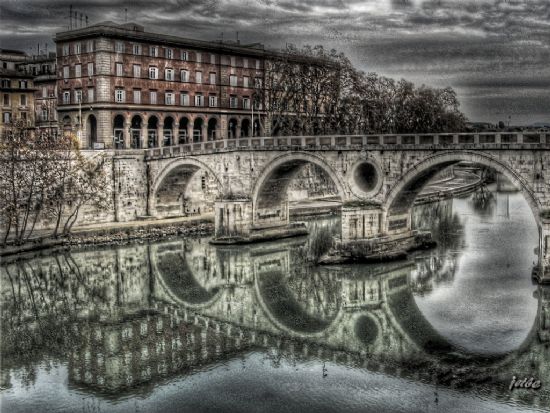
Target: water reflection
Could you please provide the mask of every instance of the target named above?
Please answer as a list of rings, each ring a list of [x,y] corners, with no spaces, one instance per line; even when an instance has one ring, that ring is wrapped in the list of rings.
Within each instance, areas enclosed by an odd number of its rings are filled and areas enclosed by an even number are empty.
[[[417,254],[409,260],[387,264],[318,267],[312,264],[325,247],[327,238],[339,230],[339,217],[309,221],[310,237],[239,247],[209,245],[208,239],[171,239],[165,241],[60,253],[4,264],[2,270],[2,381],[4,405],[29,410],[42,404],[68,411],[81,409],[79,391],[115,401],[121,410],[133,410],[120,400],[151,400],[174,379],[198,380],[212,368],[235,369],[235,360],[256,365],[256,353],[270,362],[260,369],[263,382],[254,384],[259,388],[272,381],[270,369],[320,369],[327,363],[369,380],[375,373],[450,388],[463,388],[495,403],[502,402],[550,407],[549,391],[508,393],[507,386],[513,374],[548,378],[548,350],[538,339],[550,340],[550,292],[531,285],[529,274],[532,251],[529,210],[519,194],[507,194],[508,216],[499,214],[503,198],[494,193],[495,208],[479,210],[474,196],[424,205],[415,211],[415,226],[432,228],[440,244],[435,250]],[[68,379],[69,389],[63,391],[63,405],[44,396],[44,381],[36,377],[47,377],[59,387]],[[342,381],[342,393],[332,401],[342,404],[353,381]],[[196,392],[204,392],[224,374],[217,373]],[[281,389],[276,398],[290,397],[293,391]],[[414,398],[409,402],[412,410],[423,409]],[[188,407],[175,404],[168,408],[177,411]],[[303,410],[303,400],[290,409]],[[390,409],[391,395],[381,410]],[[194,412],[206,408],[197,401]],[[410,391],[410,381],[399,384]],[[48,371],[61,375],[57,382]],[[178,384],[184,392],[185,381]]]

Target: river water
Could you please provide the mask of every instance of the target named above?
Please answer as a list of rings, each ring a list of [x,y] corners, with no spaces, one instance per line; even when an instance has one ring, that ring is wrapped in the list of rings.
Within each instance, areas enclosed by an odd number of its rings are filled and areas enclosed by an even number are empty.
[[[2,328],[1,412],[233,412],[301,411],[392,412],[483,412],[548,411],[550,407],[550,354],[548,348],[548,322],[543,319],[550,306],[550,291],[534,284],[530,277],[538,242],[537,229],[531,212],[520,192],[500,193],[491,187],[485,192],[420,206],[415,209],[414,226],[432,230],[439,246],[433,250],[414,253],[408,260],[387,264],[316,267],[312,262],[323,252],[331,236],[339,231],[339,217],[309,220],[310,236],[240,247],[211,246],[206,238],[172,238],[159,241],[46,253],[1,266]],[[508,389],[513,376],[541,379],[542,389]]]

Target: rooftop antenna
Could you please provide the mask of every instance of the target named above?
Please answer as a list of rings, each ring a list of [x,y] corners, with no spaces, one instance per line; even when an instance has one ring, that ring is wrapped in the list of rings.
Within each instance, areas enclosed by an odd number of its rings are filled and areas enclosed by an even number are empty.
[[[80,28],[84,27],[83,26],[83,15],[84,14],[80,13]]]
[[[239,33],[240,32],[236,31],[236,41],[238,45],[239,43]]]
[[[86,14],[85,18],[85,22],[87,28],[88,26],[88,17]]]
[[[72,5],[71,3],[69,10],[69,30],[72,29]]]
[[[125,23],[127,23],[127,8],[125,8]]]

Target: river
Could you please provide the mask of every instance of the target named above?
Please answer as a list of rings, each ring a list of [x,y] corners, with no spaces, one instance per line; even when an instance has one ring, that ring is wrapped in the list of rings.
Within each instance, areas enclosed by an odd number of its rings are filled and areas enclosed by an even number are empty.
[[[342,411],[351,412],[509,412],[548,411],[550,407],[550,358],[547,326],[542,317],[550,307],[550,291],[531,282],[531,269],[537,258],[538,231],[531,211],[520,192],[499,192],[492,186],[484,192],[415,207],[414,227],[432,230],[438,245],[434,250],[413,253],[407,261],[379,264],[318,267],[313,264],[326,247],[328,239],[339,231],[339,217],[309,219],[310,236],[238,247],[209,245],[208,238],[173,238],[151,242],[139,241],[123,245],[44,252],[31,258],[2,264],[1,270],[2,326],[1,412],[199,412],[203,411],[244,412]],[[541,379],[542,389],[508,389],[513,376]]]

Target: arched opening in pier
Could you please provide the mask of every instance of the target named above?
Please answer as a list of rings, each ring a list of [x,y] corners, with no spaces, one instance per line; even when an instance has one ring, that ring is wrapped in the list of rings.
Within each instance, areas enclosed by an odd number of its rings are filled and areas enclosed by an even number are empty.
[[[204,121],[202,118],[198,117],[194,120],[193,129],[193,142],[197,143],[202,141],[203,137],[203,129]]]
[[[181,159],[169,164],[160,174],[153,187],[152,215],[161,218],[187,216],[208,214],[213,211],[214,203],[220,192],[220,182],[211,168],[201,162],[193,159]]]
[[[97,142],[97,121],[95,116],[93,115],[89,115],[86,122],[86,130],[87,134],[88,146],[90,149],[94,149],[95,145]]]
[[[158,118],[155,116],[150,116],[148,120],[147,129],[147,147],[149,148],[153,148],[157,146],[158,122]]]
[[[250,137],[250,129],[251,125],[250,120],[251,119],[245,118],[242,120],[241,127],[241,136],[244,137]]]
[[[189,119],[186,117],[181,117],[179,121],[179,130],[178,143],[181,144],[185,144],[189,143],[188,129],[189,125]]]
[[[218,132],[217,119],[215,118],[210,118],[208,121],[208,128],[207,132],[209,141],[216,140],[217,138],[217,130]]]
[[[113,141],[115,149],[120,149],[124,148],[124,117],[121,115],[116,115],[113,121]]]
[[[133,115],[131,122],[131,129],[130,134],[131,132],[130,140],[131,148],[138,149],[142,147],[142,138],[141,134],[142,126],[142,118],[138,115]]]
[[[172,146],[174,137],[173,135],[174,119],[169,116],[164,119],[163,128],[163,146]]]
[[[230,118],[228,124],[228,139],[236,139],[237,137],[237,127],[238,123],[237,119],[233,118]]]

